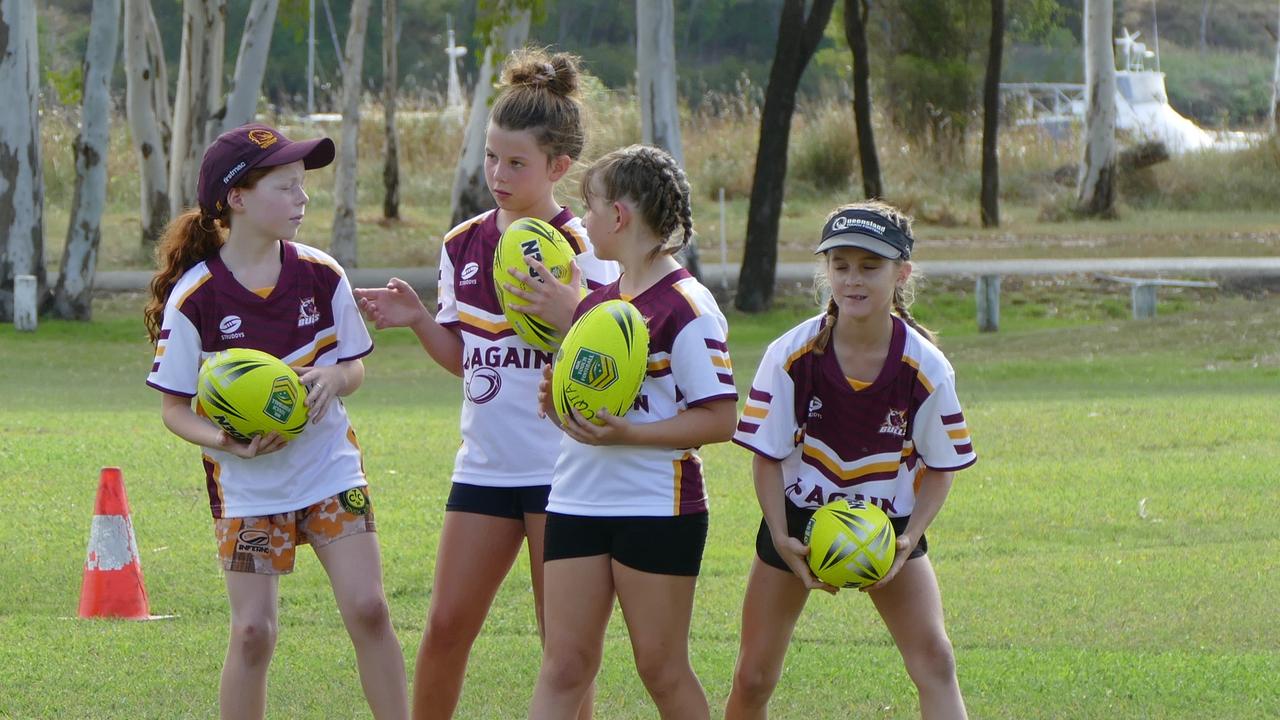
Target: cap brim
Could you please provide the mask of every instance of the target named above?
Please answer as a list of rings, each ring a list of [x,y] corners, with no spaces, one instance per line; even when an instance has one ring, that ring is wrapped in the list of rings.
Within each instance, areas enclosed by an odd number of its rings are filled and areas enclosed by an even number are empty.
[[[814,254],[821,254],[835,248],[848,247],[862,249],[888,259],[900,259],[903,254],[901,250],[882,240],[862,233],[854,232],[849,232],[829,237],[820,243]]]
[[[327,166],[334,160],[336,153],[335,145],[330,138],[317,138],[309,140],[291,142],[275,153],[258,162],[254,167],[272,167],[283,165],[302,160],[306,169],[315,169]]]

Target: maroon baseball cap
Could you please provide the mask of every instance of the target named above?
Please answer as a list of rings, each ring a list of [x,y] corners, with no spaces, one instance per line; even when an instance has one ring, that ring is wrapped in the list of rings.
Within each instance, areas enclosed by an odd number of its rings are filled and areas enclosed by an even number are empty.
[[[256,167],[274,167],[302,160],[306,169],[321,168],[331,163],[335,156],[335,144],[327,137],[295,142],[290,140],[277,130],[267,125],[254,123],[244,125],[225,132],[212,142],[203,156],[197,188],[198,203],[205,212],[219,217],[225,208],[225,203],[229,190],[236,185],[245,172]]]

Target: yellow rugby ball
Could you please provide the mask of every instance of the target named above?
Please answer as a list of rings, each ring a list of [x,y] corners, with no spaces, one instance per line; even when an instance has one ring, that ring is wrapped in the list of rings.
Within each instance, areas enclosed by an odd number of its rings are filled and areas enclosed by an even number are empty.
[[[644,319],[634,305],[625,300],[606,300],[586,311],[568,330],[557,354],[552,375],[552,392],[555,409],[562,423],[567,421],[571,407],[596,425],[604,424],[596,415],[602,407],[616,417],[622,417],[631,407],[646,375],[648,359],[649,334]]]
[[[244,348],[232,348],[214,354],[205,361],[198,374],[197,397],[201,411],[235,439],[247,442],[254,436],[275,430],[289,440],[299,435],[307,426],[308,410],[304,403],[306,393],[296,373],[282,361],[265,352]]]
[[[810,548],[808,559],[810,568],[818,579],[834,587],[853,588],[866,587],[880,580],[893,564],[896,547],[896,534],[888,516],[876,505],[859,500],[839,499],[820,507],[810,519],[805,531],[804,541]]]
[[[552,275],[552,279],[566,285],[572,281],[571,264],[575,255],[573,248],[560,232],[548,223],[536,218],[521,218],[510,224],[501,236],[494,255],[493,278],[499,301],[505,315],[517,335],[531,345],[545,351],[552,351],[560,344],[561,332],[536,315],[523,312],[511,307],[522,303],[521,299],[507,292],[505,285],[509,284],[523,290],[529,290],[528,286],[516,280],[511,271],[517,270],[534,275],[535,280],[543,280],[525,261],[526,255],[539,260]]]

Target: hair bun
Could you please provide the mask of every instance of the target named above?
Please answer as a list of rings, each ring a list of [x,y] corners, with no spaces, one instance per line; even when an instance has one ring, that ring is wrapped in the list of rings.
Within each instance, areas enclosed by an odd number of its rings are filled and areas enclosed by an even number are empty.
[[[549,54],[546,50],[534,48],[525,48],[513,52],[504,67],[502,75],[503,84],[509,87],[525,87],[538,90],[546,90],[557,95],[568,97],[573,96],[577,93],[579,85],[579,70],[576,57],[564,52]]]

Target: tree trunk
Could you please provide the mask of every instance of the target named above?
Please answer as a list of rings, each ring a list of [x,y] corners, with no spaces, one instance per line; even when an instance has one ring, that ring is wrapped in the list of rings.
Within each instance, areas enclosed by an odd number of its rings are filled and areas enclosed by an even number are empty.
[[[18,275],[35,275],[38,293],[46,284],[43,247],[43,188],[38,103],[38,55],[35,5],[29,0],[0,0],[0,94],[10,105],[7,111],[0,114],[0,319],[7,321],[14,316],[14,280]]]
[[[356,222],[357,200],[357,157],[364,48],[370,0],[353,0],[350,11],[350,21],[346,42],[343,84],[343,120],[337,165],[335,173],[335,190],[334,195],[335,211],[332,229],[331,251],[335,259],[346,268],[355,268],[358,263]]]
[[[529,32],[531,13],[527,9],[514,12],[509,22],[487,41],[480,70],[474,90],[468,122],[458,163],[451,195],[451,221],[454,226],[496,205],[484,181],[484,150],[490,100],[493,95],[496,67],[495,57],[504,58],[511,50],[524,44]]]
[[[869,11],[867,0],[844,0],[845,39],[851,49],[853,64],[853,105],[864,194],[867,199],[883,198],[883,187],[873,129],[869,81],[869,65],[866,27]]]
[[[642,134],[642,142],[666,149],[683,168],[684,162],[680,124],[674,39],[675,14],[672,0],[636,0],[637,51],[637,66]],[[681,255],[681,262],[697,277],[701,277],[696,243],[692,241]]]
[[[1199,32],[1199,51],[1202,55],[1207,49],[1207,32],[1213,0],[1203,0],[1200,19]]]
[[[81,116],[81,131],[74,144],[76,180],[69,224],[56,287],[43,305],[45,310],[62,319],[90,320],[92,313],[92,289],[101,235],[101,218],[106,198],[107,180],[106,162],[111,114],[110,82],[116,63],[121,7],[121,0],[93,0],[88,42],[83,68],[83,100]]]
[[[279,0],[253,0],[245,21],[232,80],[232,86],[228,94],[224,117],[221,124],[221,131],[225,131],[253,121],[255,115],[269,54],[272,33],[278,8]]]
[[[1085,64],[1087,105],[1086,112],[1086,143],[1077,187],[1077,211],[1085,215],[1114,218],[1116,154],[1115,130],[1116,116],[1116,76],[1113,51],[1112,0],[1085,0]]]
[[[163,53],[150,0],[124,0],[124,59],[126,79],[126,116],[139,167],[141,240],[143,248],[149,248],[158,242],[169,219],[170,203],[168,192],[167,161],[169,104]]]
[[[760,312],[770,307],[776,278],[777,236],[784,191],[791,120],[795,109],[795,93],[804,70],[821,40],[835,0],[813,0],[807,18],[805,14],[805,0],[784,0],[775,53],[765,94],[748,215],[744,253],[735,302],[737,309],[749,312]]]
[[[988,61],[984,89],[984,105],[982,155],[982,173],[980,207],[981,222],[984,227],[994,227],[999,225],[999,179],[998,146],[999,116],[1000,107],[999,94],[1005,19],[1005,0],[991,0],[991,20]]]
[[[211,126],[220,121],[215,117],[215,108],[221,104],[222,70],[225,26],[226,0],[184,0],[183,30],[178,81],[174,101],[169,177],[170,215],[175,216],[196,203],[196,189],[200,165],[206,145],[213,139],[210,134]]]
[[[1280,22],[1278,20],[1276,36],[1276,46],[1272,86],[1271,100],[1268,112],[1267,121],[1268,132],[1273,136],[1277,134],[1277,111],[1280,107]]]
[[[398,64],[397,51],[398,37],[396,16],[398,0],[383,0],[383,75],[384,79],[383,94],[385,136],[383,180],[384,185],[383,218],[390,220],[399,218],[399,181],[398,148],[396,125],[396,98],[398,90]],[[454,62],[451,56],[449,62]]]

